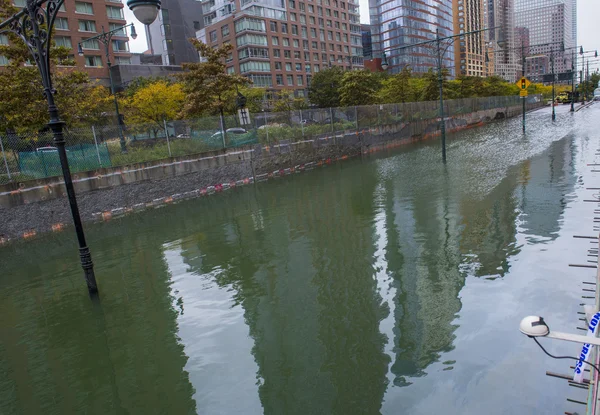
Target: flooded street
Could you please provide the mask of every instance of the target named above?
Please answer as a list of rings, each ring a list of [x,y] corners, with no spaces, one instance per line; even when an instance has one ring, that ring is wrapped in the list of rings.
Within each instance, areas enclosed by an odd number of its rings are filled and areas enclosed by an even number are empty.
[[[591,280],[596,270],[568,268],[569,263],[585,263],[589,240],[574,239],[572,235],[593,235],[593,209],[589,187],[600,187],[598,177],[585,163],[593,163],[600,140],[600,104],[573,114],[566,105],[557,108],[557,120],[552,124],[549,107],[528,114],[526,135],[522,134],[520,117],[461,132],[448,139],[448,164],[442,164],[438,139],[281,178],[85,227],[102,298],[95,304],[86,294],[72,229],[0,248],[0,414],[92,414],[504,414],[559,413],[580,409],[565,401],[567,397],[585,399],[585,391],[571,389],[566,382],[544,376],[546,370],[570,374],[570,362],[551,359],[517,329],[524,315],[542,315],[553,330],[576,332],[584,279]],[[580,346],[542,340],[551,352],[577,356]]]

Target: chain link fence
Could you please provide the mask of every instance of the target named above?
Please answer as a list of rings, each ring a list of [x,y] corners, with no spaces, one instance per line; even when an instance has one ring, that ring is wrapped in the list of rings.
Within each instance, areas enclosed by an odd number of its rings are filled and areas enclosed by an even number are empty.
[[[439,120],[439,102],[432,101],[336,108],[296,110],[276,113],[270,112],[251,114],[243,126],[238,116],[225,116],[223,126],[219,116],[187,120],[168,121],[164,120],[150,124],[118,126],[114,125],[65,130],[66,149],[71,171],[75,172],[127,165],[254,144],[270,145],[303,140],[335,140],[339,136],[401,123],[411,123],[416,121]],[[36,133],[0,135],[0,184],[62,175],[59,157],[50,131]],[[520,97],[509,96],[505,97],[473,98],[444,101],[446,118],[483,110],[521,106]],[[527,100],[528,109],[541,105],[540,96],[530,96]]]

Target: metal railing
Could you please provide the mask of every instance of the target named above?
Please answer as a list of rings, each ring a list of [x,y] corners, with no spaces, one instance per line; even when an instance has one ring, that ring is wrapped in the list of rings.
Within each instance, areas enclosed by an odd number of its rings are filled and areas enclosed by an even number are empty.
[[[119,127],[114,125],[65,130],[66,148],[71,172],[77,172],[146,162],[253,144],[273,145],[283,140],[296,141],[332,137],[344,133],[376,129],[380,127],[427,120],[438,120],[438,101],[334,108],[297,110],[275,113],[267,111],[250,115],[250,125],[240,125],[237,116],[225,116],[225,132],[223,136],[219,117],[209,117],[187,120],[163,121],[151,124],[124,126],[123,131],[126,137],[126,152],[122,151],[119,139]],[[57,176],[62,173],[57,151],[53,145],[51,131],[25,134],[0,134],[0,184]],[[520,107],[520,97],[504,96],[503,97],[471,98],[444,101],[445,113],[450,117],[497,108]],[[541,104],[540,96],[530,96],[527,105],[532,108]]]

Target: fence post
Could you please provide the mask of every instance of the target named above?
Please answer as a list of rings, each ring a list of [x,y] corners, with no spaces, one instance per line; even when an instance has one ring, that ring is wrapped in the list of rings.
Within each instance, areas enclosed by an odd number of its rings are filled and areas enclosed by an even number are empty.
[[[226,139],[225,135],[226,133],[224,127],[224,123],[223,114],[220,114],[220,118],[219,116],[220,122],[221,131],[223,146],[224,151],[226,148]]]
[[[357,133],[359,131],[358,116],[357,110],[357,106],[354,106],[355,119],[356,129]]]
[[[300,122],[301,126],[302,136],[304,139],[304,127],[302,111],[303,110],[299,109],[300,115]]]
[[[3,143],[2,142],[3,138],[4,137],[0,136],[0,149],[2,152],[3,157],[9,181],[12,180],[11,174],[9,168],[7,161],[6,154],[3,147]]]
[[[270,145],[269,137],[269,133],[268,124],[266,120],[266,115],[263,110],[264,121],[265,123],[266,135],[267,145]]]
[[[97,154],[98,162],[99,162],[99,166],[102,167],[102,163],[99,151],[96,134],[94,125],[93,127],[92,125],[92,130],[95,146]]]
[[[165,132],[168,149],[169,157],[173,157],[172,156],[169,139],[168,131],[166,121],[167,120],[163,119],[163,123]]]

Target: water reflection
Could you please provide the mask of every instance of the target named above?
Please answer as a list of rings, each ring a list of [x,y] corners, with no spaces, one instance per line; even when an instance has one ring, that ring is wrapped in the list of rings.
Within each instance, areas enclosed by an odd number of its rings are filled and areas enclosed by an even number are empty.
[[[548,151],[518,163],[491,167],[477,158],[476,147],[456,151],[447,170],[437,162],[437,149],[427,145],[377,160],[353,161],[208,198],[179,204],[89,228],[103,294],[100,308],[86,299],[77,262],[63,260],[74,251],[71,235],[64,234],[1,250],[0,303],[0,413],[206,413],[327,414],[380,413],[383,402],[396,393],[412,394],[418,379],[429,382],[429,390],[446,378],[431,368],[453,350],[467,277],[504,278],[520,248],[516,243],[518,231],[531,236],[531,243],[553,240],[558,235],[564,210],[575,183],[573,142],[566,139],[550,144]],[[446,370],[460,366],[460,361],[442,364]],[[507,169],[501,178],[494,175],[501,167]],[[412,406],[403,402],[395,411]]]

